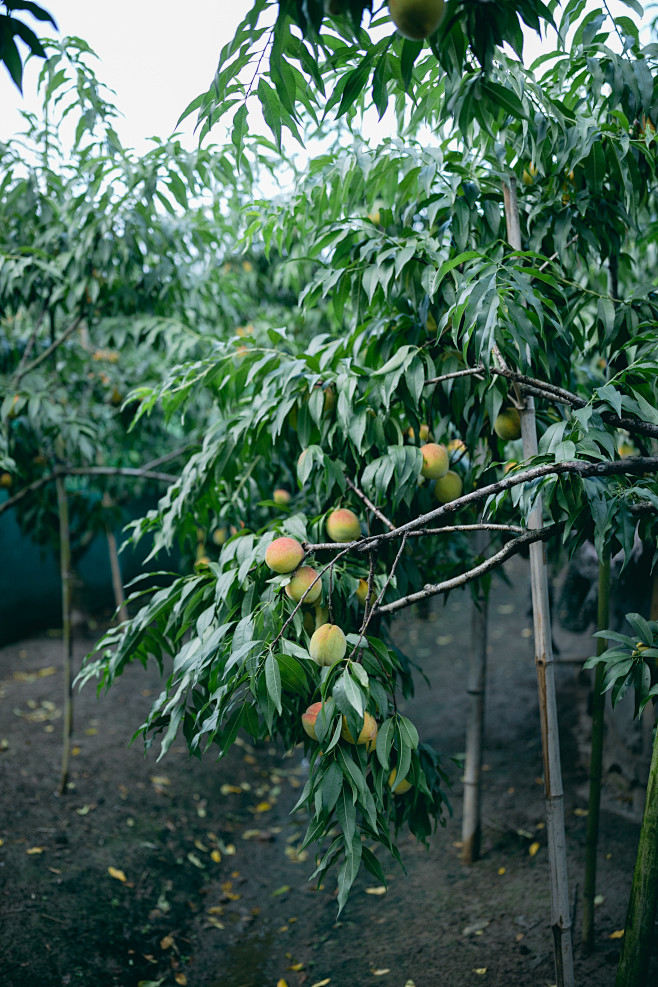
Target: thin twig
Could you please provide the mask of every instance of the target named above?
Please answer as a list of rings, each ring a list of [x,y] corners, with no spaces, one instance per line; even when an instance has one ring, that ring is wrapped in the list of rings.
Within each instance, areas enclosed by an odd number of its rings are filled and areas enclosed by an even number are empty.
[[[47,303],[43,308],[37,319],[29,339],[26,345],[13,378],[13,382],[17,382],[20,378],[24,367],[34,346],[38,333],[40,327],[44,317],[48,309]]]
[[[383,514],[367,496],[364,492],[359,489],[350,479],[351,478],[345,476],[346,484],[382,522],[391,530],[395,530],[395,525],[387,518]]]
[[[408,534],[404,533],[400,546],[392,565],[386,581],[371,609],[366,614],[360,633],[358,641],[350,655],[348,660],[353,660],[356,653],[360,647],[364,636],[371,619],[375,611],[381,612],[383,608],[378,608],[393,577],[405,546]]]
[[[68,328],[42,353],[34,360],[23,369],[21,373],[15,375],[14,382],[17,383],[27,374],[33,370],[51,355],[77,328],[82,320],[83,317],[81,313]]]

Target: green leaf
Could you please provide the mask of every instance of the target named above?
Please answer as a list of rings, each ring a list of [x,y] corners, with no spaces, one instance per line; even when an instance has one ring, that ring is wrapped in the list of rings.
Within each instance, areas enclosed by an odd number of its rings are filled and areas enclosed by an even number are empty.
[[[395,734],[395,718],[389,718],[379,727],[376,742],[376,752],[380,763],[386,771],[390,770],[390,753]]]
[[[267,692],[280,716],[282,712],[281,693],[281,679],[279,666],[272,652],[270,651],[265,662],[265,676]]]

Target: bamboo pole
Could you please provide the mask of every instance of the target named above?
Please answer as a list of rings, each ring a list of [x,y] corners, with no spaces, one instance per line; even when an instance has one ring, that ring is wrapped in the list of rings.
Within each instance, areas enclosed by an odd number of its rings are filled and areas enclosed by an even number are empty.
[[[586,953],[591,953],[594,948],[594,901],[596,890],[597,856],[601,791],[605,698],[603,691],[603,683],[605,675],[605,666],[601,663],[596,666],[592,707],[592,718],[589,799],[585,854],[585,866],[583,900],[582,943]],[[610,566],[609,551],[599,562],[597,630],[606,630],[609,625]],[[597,655],[603,654],[607,647],[607,639],[597,638]]]
[[[658,895],[658,730],[655,736],[644,811],[621,952],[615,983],[615,987],[647,987],[648,976]]]
[[[559,743],[554,659],[553,655],[547,568],[544,543],[536,542],[529,546],[534,631],[535,659],[538,687],[544,773],[545,799],[551,894],[551,921],[554,943],[554,957],[558,987],[575,987],[572,940],[572,920],[569,899],[564,818],[564,804]],[[509,175],[508,184],[503,184],[504,201],[508,240],[513,249],[521,250],[521,237],[515,177]],[[538,451],[534,399],[527,395],[520,413],[524,460],[536,456]],[[538,496],[527,519],[528,528],[535,529],[543,526],[542,497]]]
[[[65,794],[69,771],[70,749],[73,726],[73,695],[72,691],[73,671],[72,606],[72,583],[70,537],[68,502],[64,478],[58,477],[56,483],[59,523],[61,592],[62,608],[63,672],[64,680],[62,747],[62,758],[58,792],[60,796]]]
[[[472,607],[472,642],[469,663],[467,695],[468,699],[462,830],[462,862],[468,865],[480,859],[481,847],[481,774],[484,725],[487,646],[488,595],[480,581]],[[476,532],[475,545],[477,555],[484,553],[484,532]]]

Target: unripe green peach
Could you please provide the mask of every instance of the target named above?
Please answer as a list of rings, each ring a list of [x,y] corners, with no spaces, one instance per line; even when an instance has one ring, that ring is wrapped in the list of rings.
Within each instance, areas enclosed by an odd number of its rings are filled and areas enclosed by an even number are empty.
[[[282,574],[292,572],[298,567],[304,556],[304,551],[301,544],[297,540],[290,537],[285,536],[276,539],[268,546],[265,556],[265,562],[273,571]]]
[[[435,32],[441,21],[444,11],[444,0],[388,0],[390,16],[398,31],[405,38],[416,41],[426,39]]]
[[[310,705],[302,715],[301,719],[303,728],[307,735],[312,739],[317,741],[317,737],[315,729],[315,725],[317,717],[323,705],[321,702],[317,702]]]
[[[303,628],[310,637],[312,635],[315,629],[315,617],[313,613],[309,610],[304,613],[303,624]]]
[[[315,616],[314,627],[316,630],[329,622],[329,612],[327,608],[318,604],[315,607]]]
[[[437,500],[442,504],[446,504],[456,499],[461,495],[463,487],[463,482],[459,474],[450,469],[444,476],[436,480],[434,487],[434,494]]]
[[[222,546],[226,542],[228,534],[226,527],[219,527],[214,530],[212,534],[212,539],[213,543],[217,546]]]
[[[288,504],[291,499],[291,495],[288,490],[281,488],[276,488],[273,492],[272,498],[275,503],[280,506],[284,506]]]
[[[311,566],[303,566],[296,570],[290,581],[285,588],[286,595],[296,603],[300,602],[303,597],[303,602],[308,605],[315,603],[320,598],[322,591],[322,586],[321,579],[317,578],[319,574]]]
[[[435,443],[427,443],[419,447],[423,457],[423,465],[421,469],[421,475],[430,479],[437,479],[443,476],[448,472],[449,466],[449,453],[445,446]]]
[[[11,474],[7,472],[0,473],[0,489],[10,489],[12,485],[13,481]]]
[[[329,537],[332,541],[343,543],[354,541],[361,537],[361,526],[358,518],[350,509],[342,508],[332,512],[328,517],[326,521],[326,530]]]
[[[505,441],[510,441],[518,439],[521,435],[521,425],[519,412],[515,407],[511,406],[502,410],[495,419],[494,426],[494,431],[498,437]]]
[[[409,791],[413,787],[409,781],[404,777],[392,793],[394,795],[402,795]],[[389,776],[388,781],[389,788],[393,789],[397,773],[397,769],[393,768]]]
[[[378,726],[373,716],[369,712],[364,712],[364,725],[359,734],[357,741],[355,742],[347,724],[347,719],[343,716],[342,720],[341,737],[350,743],[359,745],[366,744],[366,750],[370,752],[375,749]]]
[[[312,658],[319,666],[330,666],[344,658],[347,648],[347,643],[345,635],[339,626],[329,623],[325,623],[316,629],[310,640],[309,651]]]
[[[368,596],[368,581],[360,577],[356,591],[356,595],[359,602],[364,607]],[[370,600],[371,606],[375,604],[377,597],[374,589],[370,596]]]

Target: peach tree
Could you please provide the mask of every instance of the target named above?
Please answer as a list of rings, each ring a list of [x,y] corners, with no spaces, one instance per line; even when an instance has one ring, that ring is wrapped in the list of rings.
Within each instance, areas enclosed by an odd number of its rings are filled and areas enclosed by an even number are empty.
[[[325,305],[326,320],[304,339],[273,323],[264,338],[239,353],[222,343],[202,359],[175,367],[139,406],[138,419],[162,404],[178,414],[203,391],[214,405],[202,446],[133,536],[151,538],[154,554],[194,539],[197,531],[235,530],[191,572],[157,590],[126,624],[105,636],[103,657],[89,662],[83,676],[108,686],[128,662],[157,660],[167,683],[142,727],[148,743],[158,736],[164,753],[180,730],[194,755],[214,746],[223,755],[242,728],[254,738],[277,737],[286,748],[304,742],[310,758],[310,777],[298,804],[310,813],[305,843],[319,842],[317,876],[336,865],[341,909],[361,864],[382,879],[376,844],[399,856],[392,832],[404,824],[424,840],[445,811],[445,769],[397,704],[412,689],[413,663],[391,644],[390,625],[397,611],[488,576],[511,555],[530,546],[541,633],[535,643],[543,684],[552,662],[546,635],[542,542],[572,550],[591,538],[600,554],[622,548],[629,557],[635,536],[655,543],[656,473],[656,297],[652,282],[657,103],[655,46],[642,47],[636,22],[571,2],[562,11],[533,2],[485,5],[469,0],[447,4],[439,27],[427,40],[403,38],[392,28],[387,9],[359,0],[334,3],[258,0],[221,57],[213,87],[192,102],[203,135],[230,111],[237,161],[250,148],[250,109],[260,112],[280,148],[286,131],[302,142],[322,133],[325,143],[289,195],[252,202],[246,220],[244,246],[296,262],[301,250],[312,266],[299,303],[309,321]],[[573,983],[568,898],[556,849],[552,850],[560,896],[556,959],[559,983]],[[552,50],[526,69],[521,24],[553,31]],[[560,776],[549,689],[544,731],[547,784]],[[358,133],[375,111],[398,130],[374,147]],[[547,791],[555,847],[560,844],[561,791]],[[485,551],[473,550],[474,531],[486,533]]]

